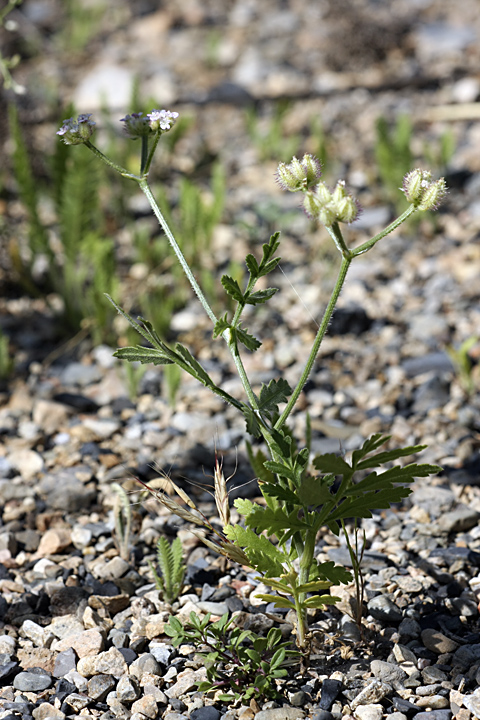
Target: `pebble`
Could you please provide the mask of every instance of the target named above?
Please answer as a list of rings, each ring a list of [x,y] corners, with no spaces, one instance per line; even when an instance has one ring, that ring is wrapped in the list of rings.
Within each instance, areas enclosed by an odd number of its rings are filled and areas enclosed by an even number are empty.
[[[429,628],[422,631],[421,636],[422,641],[426,648],[440,655],[453,652],[458,648],[458,643],[450,639],[439,631]]]
[[[255,720],[303,720],[305,713],[298,708],[283,706],[285,707],[266,709],[256,713]]]
[[[15,689],[25,692],[40,692],[49,688],[52,683],[52,676],[39,668],[33,668],[28,671],[21,672],[17,675],[15,677],[13,681],[13,685]]]
[[[391,599],[384,595],[379,595],[368,602],[367,607],[370,614],[375,618],[385,622],[400,623],[403,617],[402,613],[397,606]]]
[[[382,705],[376,704],[370,704],[368,705],[361,705],[357,706],[353,713],[355,718],[359,720],[381,720],[384,713],[384,709]]]

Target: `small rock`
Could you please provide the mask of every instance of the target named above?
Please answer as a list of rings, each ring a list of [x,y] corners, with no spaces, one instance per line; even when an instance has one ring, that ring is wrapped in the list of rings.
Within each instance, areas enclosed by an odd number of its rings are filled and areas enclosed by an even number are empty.
[[[288,707],[284,707],[280,708],[272,708],[258,712],[255,716],[255,720],[302,720],[305,716],[305,712],[298,708]]]
[[[384,710],[383,706],[379,704],[370,704],[366,705],[359,705],[354,711],[354,717],[360,720],[381,720],[383,716]]]
[[[38,557],[45,557],[49,555],[54,555],[59,553],[71,544],[71,533],[70,529],[64,528],[53,528],[48,530],[42,535],[38,549],[36,553]]]
[[[55,659],[55,663],[53,673],[54,677],[59,678],[63,677],[68,674],[71,670],[75,670],[76,666],[77,659],[74,651],[71,647],[64,651],[58,653]]]
[[[323,681],[321,689],[321,696],[318,705],[320,709],[330,711],[342,688],[342,683],[338,680],[328,678]]]
[[[138,697],[140,693],[137,681],[133,678],[128,676],[129,675],[125,675],[120,678],[116,688],[117,697],[122,703],[126,703],[135,701]]]
[[[89,697],[96,701],[103,701],[109,692],[115,688],[115,681],[111,674],[97,674],[88,681],[87,688],[87,693]]]
[[[165,692],[168,698],[173,699],[178,698],[185,693],[193,689],[196,685],[196,681],[201,681],[206,679],[206,672],[205,668],[201,668],[195,671],[187,670],[179,674],[176,682],[169,688]]]
[[[466,531],[477,525],[480,517],[480,513],[472,508],[465,506],[461,506],[456,509],[442,514],[438,520],[438,526],[442,532],[451,533],[457,533]]]
[[[29,671],[21,672],[14,678],[13,683],[14,688],[23,692],[40,692],[49,688],[52,683],[52,677],[43,670],[39,668],[31,668]]]
[[[86,677],[102,673],[110,674],[117,678],[129,672],[124,658],[121,652],[117,648],[113,647],[108,650],[100,653],[96,656],[89,656],[82,658],[78,661],[77,668],[78,672]]]
[[[454,641],[448,638],[441,632],[431,628],[428,628],[422,631],[421,636],[422,641],[426,648],[439,655],[442,654],[454,652],[458,648],[458,644]]]
[[[162,675],[162,669],[152,653],[145,653],[135,660],[129,667],[129,674],[140,680],[143,674],[147,673],[158,676]]]
[[[31,712],[34,720],[64,720],[65,716],[64,712],[47,702],[43,702]]]
[[[212,706],[205,706],[193,710],[190,714],[190,720],[220,720],[220,713],[217,709]]]
[[[448,698],[437,694],[432,695],[424,697],[418,697],[415,699],[415,703],[418,707],[423,708],[428,708],[432,710],[445,708],[449,707],[449,702]]]
[[[370,600],[367,605],[368,611],[373,617],[383,622],[400,623],[403,617],[402,613],[392,600],[384,595],[379,595]]]
[[[43,470],[44,466],[44,462],[42,456],[35,451],[27,449],[23,449],[14,451],[8,455],[8,461],[13,467],[17,469],[24,480],[28,481],[33,479],[37,474]]]
[[[140,713],[148,718],[156,719],[158,710],[158,705],[153,695],[145,695],[132,703],[131,709],[132,713],[136,712]]]
[[[380,660],[373,660],[370,664],[371,670],[376,678],[380,679],[384,683],[401,682],[407,677],[407,673],[402,668],[395,664]]]

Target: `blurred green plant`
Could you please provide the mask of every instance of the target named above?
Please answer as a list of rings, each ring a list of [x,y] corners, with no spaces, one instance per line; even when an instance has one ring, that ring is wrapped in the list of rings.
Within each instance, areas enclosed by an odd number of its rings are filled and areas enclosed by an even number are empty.
[[[20,59],[20,55],[16,54],[9,58],[4,57],[0,50],[0,74],[3,78],[3,83],[5,90],[13,90],[14,93],[20,95],[25,93],[25,88],[14,80],[11,74],[11,70],[18,66]],[[11,30],[16,29],[16,24],[11,21],[6,21],[7,16],[17,5],[21,4],[22,0],[8,0],[7,4],[0,10],[0,26],[4,26],[6,30]]]
[[[44,159],[50,177],[43,184],[33,172],[32,163],[22,131],[16,107],[10,103],[9,110],[10,131],[13,143],[12,163],[20,197],[26,209],[28,218],[28,253],[22,254],[17,243],[10,243],[11,260],[26,291],[34,295],[47,297],[53,291],[61,298],[63,306],[62,317],[66,332],[78,332],[81,328],[91,334],[96,343],[111,336],[111,323],[113,314],[103,293],[106,284],[118,298],[118,285],[113,242],[102,234],[105,229],[99,199],[103,175],[94,159],[83,153],[67,154],[67,147],[57,142],[53,155]],[[46,198],[53,204],[58,223],[54,236],[41,217],[39,207]]]
[[[375,157],[381,182],[388,196],[389,200],[393,202],[398,212],[406,207],[407,203],[403,195],[398,194],[398,190],[402,185],[403,177],[412,168],[414,161],[413,153],[411,148],[412,134],[412,124],[410,118],[406,115],[400,115],[397,119],[395,124],[392,128],[384,117],[378,118],[376,125]]]
[[[299,151],[301,140],[300,135],[296,134],[288,136],[284,129],[285,117],[291,106],[291,101],[280,100],[275,105],[272,115],[268,118],[261,118],[257,109],[248,107],[245,113],[247,131],[252,142],[257,148],[261,161],[272,160],[286,161]]]
[[[461,343],[457,349],[452,344],[446,348],[454,366],[460,383],[467,394],[471,395],[475,392],[476,386],[476,381],[472,374],[474,366],[474,364],[470,356],[470,351],[480,340],[477,336],[471,336]]]
[[[84,50],[90,41],[94,39],[100,31],[100,21],[107,10],[107,6],[106,2],[95,0],[95,2],[80,2],[77,0],[64,0],[63,5],[63,10],[65,14],[65,20],[56,38],[57,43],[60,49],[72,52],[80,52]]]
[[[282,642],[281,631],[277,628],[271,628],[266,637],[260,637],[251,631],[232,626],[236,618],[228,619],[227,613],[214,623],[210,623],[210,613],[201,619],[192,611],[189,620],[183,626],[177,618],[170,616],[165,632],[170,636],[174,647],[187,643],[192,643],[197,646],[204,644],[209,652],[198,652],[199,656],[204,659],[208,680],[197,683],[199,691],[217,691],[215,698],[225,703],[240,700],[245,703],[254,698],[276,698],[281,695],[277,690],[275,681],[288,675],[286,666],[294,664],[299,656],[298,652],[290,648],[289,642]]]
[[[174,602],[181,593],[184,586],[184,582],[186,570],[183,555],[183,549],[181,541],[178,537],[170,544],[165,537],[159,537],[157,544],[157,563],[160,571],[160,575],[151,561],[147,562],[153,574],[156,586],[165,602],[170,603]]]
[[[5,380],[9,378],[13,371],[14,367],[14,360],[10,352],[10,345],[8,336],[0,329],[0,380]]]

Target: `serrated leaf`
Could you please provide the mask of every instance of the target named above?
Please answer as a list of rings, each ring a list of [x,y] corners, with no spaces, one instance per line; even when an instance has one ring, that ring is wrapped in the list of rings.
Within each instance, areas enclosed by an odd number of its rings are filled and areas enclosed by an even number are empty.
[[[248,254],[245,260],[247,268],[252,278],[257,278],[259,273],[259,267],[258,263],[256,259],[252,254]]]
[[[341,475],[350,474],[352,470],[351,466],[343,459],[333,453],[327,453],[315,457],[313,464],[315,468],[325,473],[331,473],[335,475]]]
[[[251,435],[255,437],[260,437],[261,435],[260,427],[258,419],[253,409],[248,405],[242,402],[241,411],[244,416],[246,422],[246,426],[247,432]]]
[[[278,288],[268,288],[266,289],[250,293],[244,297],[246,303],[252,305],[264,304],[266,302],[278,292]]]
[[[375,451],[376,449],[390,440],[391,436],[384,436],[379,433],[375,434],[365,441],[361,448],[356,450],[352,454],[352,465],[355,469],[361,459],[370,453]]]
[[[172,364],[174,361],[170,359],[161,351],[156,348],[151,348],[140,346],[128,347],[117,349],[113,354],[114,357],[131,362],[139,362],[143,364],[163,365]]]
[[[249,528],[244,528],[238,525],[232,526],[231,525],[224,528],[224,532],[227,538],[233,543],[243,549],[245,553],[251,561],[253,566],[261,573],[271,573],[275,575],[280,575],[285,571],[282,563],[286,560],[284,554],[263,535],[257,535],[254,531]]]
[[[392,461],[396,460],[401,457],[412,455],[422,451],[428,446],[424,445],[417,445],[408,447],[381,452],[369,458],[358,463],[356,467],[357,470],[366,469],[379,466]]]
[[[294,470],[286,465],[279,462],[273,461],[266,461],[264,464],[267,469],[279,476],[294,480],[295,476]]]
[[[227,312],[223,317],[219,318],[215,324],[213,332],[213,338],[216,338],[222,334],[223,332],[231,327],[227,319]]]
[[[256,594],[255,597],[265,602],[270,603],[274,603],[276,607],[283,608],[289,608],[295,610],[295,604],[286,598],[279,596],[267,594]]]
[[[231,297],[236,301],[240,303],[244,303],[244,297],[239,285],[238,282],[231,277],[227,275],[222,275],[221,282],[227,294]]]
[[[334,475],[329,474],[321,477],[306,476],[301,482],[300,488],[297,491],[300,502],[304,506],[315,506],[322,505],[327,502],[334,501],[334,497],[330,491],[330,488],[335,480]]]
[[[238,511],[241,516],[247,517],[253,510],[257,506],[253,502],[247,499],[242,498],[238,498],[234,500],[234,506]]]
[[[297,530],[304,530],[311,529],[310,525],[298,518],[298,507],[289,513],[285,512],[282,508],[277,508],[273,510],[268,507],[264,508],[256,506],[246,520],[248,527],[253,528],[259,533],[266,531],[268,535],[274,534],[279,535],[280,533],[285,534],[285,538],[291,536]]]
[[[268,262],[263,265],[263,267],[261,267],[259,276],[262,277],[270,273],[276,268],[279,263],[281,258],[274,258]]]
[[[278,499],[279,500],[296,505],[301,504],[299,502],[299,498],[291,489],[285,488],[278,484],[272,483],[261,483],[261,487],[262,493]]]
[[[238,340],[248,349],[253,352],[257,350],[262,344],[259,340],[245,330],[238,326],[233,329]]]
[[[289,384],[285,379],[281,378],[277,380],[273,379],[267,384],[269,385],[262,384],[259,396],[259,410],[278,411],[278,404],[283,403],[288,401],[288,397],[292,394],[292,389]]]
[[[249,460],[255,474],[261,482],[270,484],[274,482],[274,474],[265,468],[264,464],[267,460],[266,456],[260,449],[254,454],[251,444],[247,441],[246,443]]]

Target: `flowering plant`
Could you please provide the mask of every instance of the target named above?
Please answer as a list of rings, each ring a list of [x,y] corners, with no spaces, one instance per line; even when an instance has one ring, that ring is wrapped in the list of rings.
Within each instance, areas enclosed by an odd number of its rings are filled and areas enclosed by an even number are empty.
[[[212,323],[213,337],[222,337],[229,348],[245,392],[244,399],[236,398],[216,383],[186,347],[179,343],[172,347],[161,340],[148,320],[134,319],[114,303],[117,309],[149,344],[118,349],[114,355],[128,361],[162,365],[175,364],[240,411],[244,416],[248,433],[264,440],[268,455],[261,452],[251,458],[265,503],[261,504],[238,498],[234,504],[245,520],[243,525],[231,524],[225,480],[219,462],[215,469],[215,497],[224,528],[218,532],[199,511],[187,494],[174,486],[184,506],[161,492],[146,487],[171,511],[214,534],[214,540],[203,540],[211,548],[237,562],[254,569],[265,584],[276,592],[258,595],[263,600],[297,612],[296,638],[298,647],[307,655],[310,645],[307,620],[308,608],[322,608],[339,600],[328,593],[331,585],[350,582],[351,574],[342,566],[318,561],[315,556],[316,538],[321,528],[326,526],[337,535],[343,530],[345,518],[370,517],[373,510],[386,508],[408,496],[413,479],[437,472],[441,468],[426,464],[393,465],[379,472],[380,467],[416,453],[426,447],[417,445],[399,449],[380,450],[390,438],[376,434],[353,452],[350,461],[330,453],[319,455],[310,463],[309,448],[298,448],[287,426],[287,421],[311,372],[351,264],[355,258],[369,251],[383,238],[416,212],[436,208],[447,191],[444,180],[433,181],[430,173],[417,169],[406,174],[403,191],[410,204],[407,210],[377,235],[355,248],[347,247],[339,223],[353,223],[359,212],[358,202],[347,192],[344,181],[339,181],[332,192],[321,180],[321,165],[312,155],[279,164],[276,178],[284,190],[302,193],[305,212],[325,226],[340,254],[341,262],[336,282],[302,372],[294,388],[283,378],[273,379],[256,393],[253,389],[242,361],[241,346],[254,353],[262,343],[242,325],[242,314],[247,305],[263,305],[277,293],[277,287],[256,289],[258,281],[276,269],[280,259],[276,254],[280,244],[280,233],[276,231],[263,246],[261,258],[249,253],[244,261],[249,275],[245,287],[226,274],[221,279],[222,286],[235,305],[232,315],[216,316],[202,291],[154,198],[147,179],[154,153],[161,135],[173,126],[178,113],[154,110],[144,118],[140,113],[122,118],[129,137],[142,139],[140,175],[128,172],[103,155],[89,140],[95,126],[88,115],[66,121],[58,134],[69,144],[84,144],[101,159],[124,176],[136,181],[146,196],[195,293]]]

